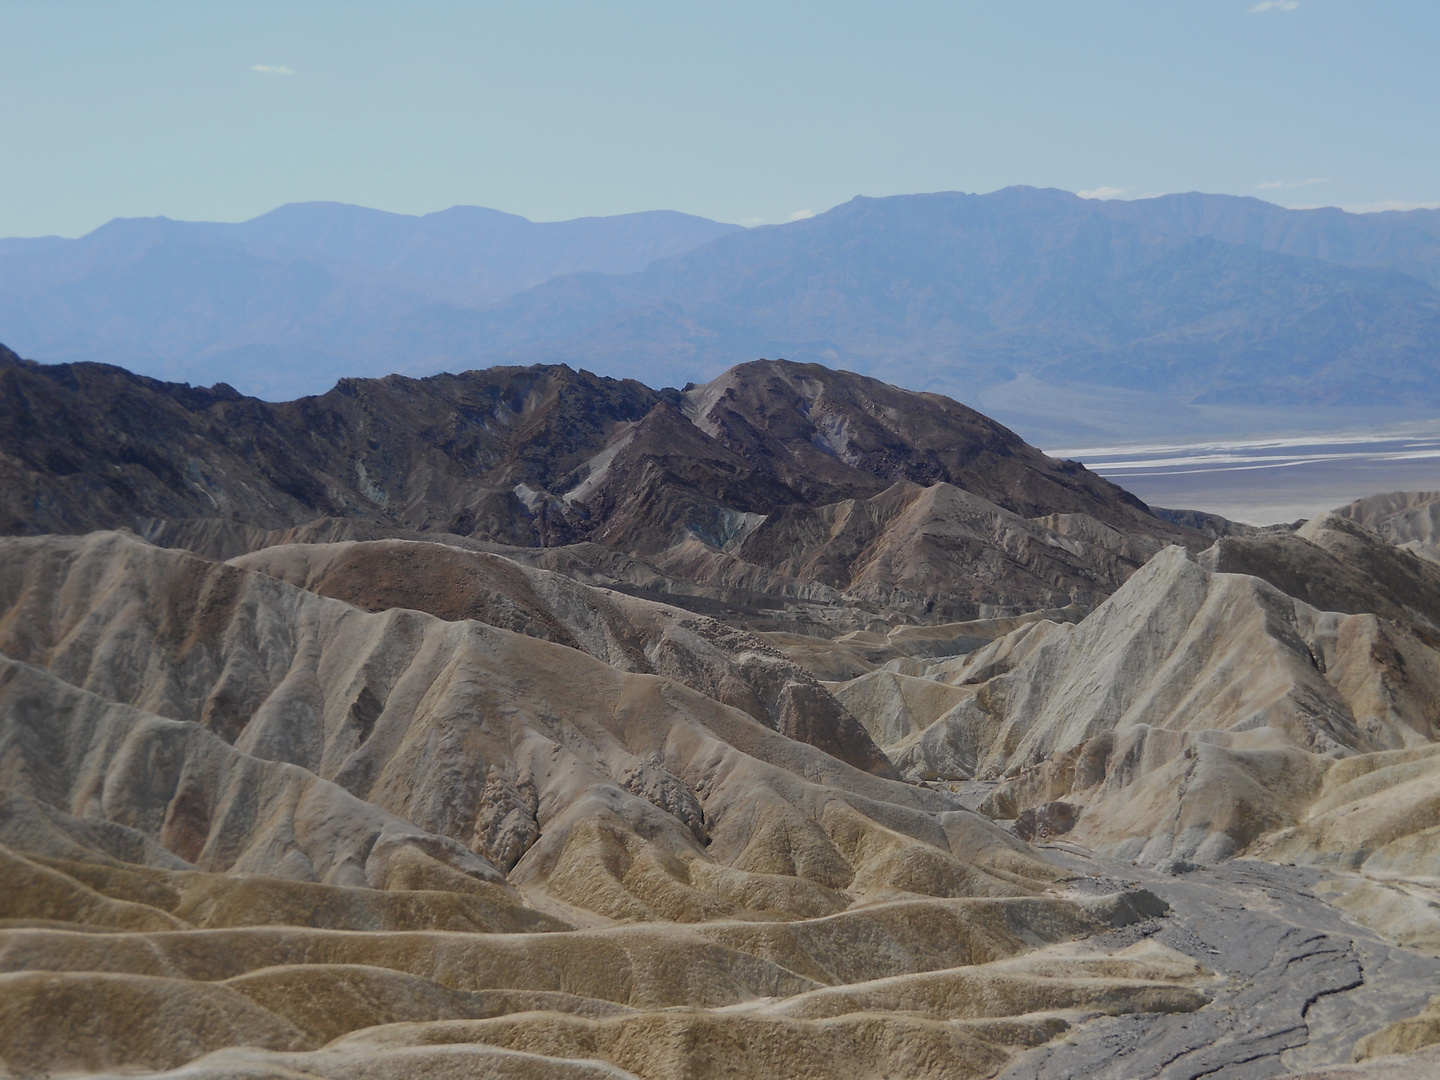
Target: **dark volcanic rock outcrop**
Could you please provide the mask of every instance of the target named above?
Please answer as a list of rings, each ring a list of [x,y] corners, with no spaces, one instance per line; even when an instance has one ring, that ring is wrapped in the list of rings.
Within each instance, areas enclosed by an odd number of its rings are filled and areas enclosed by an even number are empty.
[[[924,613],[967,617],[985,603],[1029,607],[1078,599],[1093,604],[1113,590],[1163,542],[1195,542],[1197,534],[1154,517],[1133,497],[1077,464],[1051,460],[999,425],[947,398],[903,391],[860,376],[781,361],[743,364],[703,387],[657,390],[560,366],[492,369],[421,379],[344,380],[327,395],[280,404],[245,398],[222,384],[207,389],[162,383],[102,365],[39,365],[0,353],[0,533],[21,534],[128,527],[159,538],[175,520],[226,522],[232,541],[248,530],[284,531],[326,517],[368,528],[367,535],[442,534],[524,547],[551,547],[589,541],[645,559],[671,577],[767,596],[853,590]],[[903,551],[918,546],[954,552],[944,583],[906,570]]]

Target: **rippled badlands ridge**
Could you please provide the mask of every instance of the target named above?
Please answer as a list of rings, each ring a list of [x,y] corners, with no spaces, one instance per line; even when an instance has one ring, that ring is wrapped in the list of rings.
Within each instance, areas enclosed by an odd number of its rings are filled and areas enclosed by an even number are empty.
[[[285,410],[136,380],[124,391],[155,410],[121,415],[88,389],[120,375],[16,364],[9,375],[32,406],[7,422],[0,579],[0,1060],[10,1075],[765,1077],[1263,1077],[1352,1066],[1376,1076],[1427,1075],[1440,964],[1435,884],[1440,807],[1440,567],[1422,557],[1426,499],[1401,497],[1315,518],[1297,531],[1165,518],[1075,464],[1052,461],[955,403],[801,365],[745,365],[706,387],[660,392],[553,369],[362,385]],[[404,445],[378,437],[398,399],[426,396],[429,428]],[[96,419],[83,455],[44,457],[44,424]],[[243,439],[287,448],[284,459],[244,452]]]

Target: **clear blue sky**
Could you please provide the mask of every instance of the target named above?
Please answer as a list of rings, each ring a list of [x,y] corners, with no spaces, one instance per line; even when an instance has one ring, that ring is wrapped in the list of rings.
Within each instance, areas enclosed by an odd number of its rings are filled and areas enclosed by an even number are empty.
[[[285,202],[326,198],[408,213],[476,203],[543,220],[667,207],[734,222],[774,222],[854,196],[940,190],[984,191],[1019,183],[1139,196],[1187,189],[1257,195],[1285,205],[1440,204],[1440,1],[1242,0],[937,3],[423,3],[188,3],[0,1],[0,235],[80,234],[117,215],[241,221]]]

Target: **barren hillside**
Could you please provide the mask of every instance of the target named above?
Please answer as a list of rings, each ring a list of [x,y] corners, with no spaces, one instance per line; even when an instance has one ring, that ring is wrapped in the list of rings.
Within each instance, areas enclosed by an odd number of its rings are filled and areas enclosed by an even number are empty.
[[[1372,1077],[1426,1075],[1440,974],[1440,576],[1421,548],[1426,498],[1395,495],[1287,530],[1230,529],[1216,542],[1166,521],[1076,464],[1053,461],[958,403],[804,365],[747,363],[705,386],[659,391],[553,367],[347,383],[326,397],[276,405],[87,366],[49,368],[0,359],[0,833],[0,1059],[8,1075],[641,1077],[1266,1077],[1350,1063]]]

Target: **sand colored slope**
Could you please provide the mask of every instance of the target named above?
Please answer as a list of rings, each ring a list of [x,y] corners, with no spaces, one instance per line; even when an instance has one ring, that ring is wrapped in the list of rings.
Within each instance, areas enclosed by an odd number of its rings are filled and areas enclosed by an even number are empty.
[[[0,1045],[0,1059],[15,1070],[70,1054],[77,1069],[165,1068],[223,1045],[310,1051],[339,1036],[374,1028],[377,1053],[399,1044],[485,1044],[564,1059],[601,1057],[646,1077],[693,1069],[734,1043],[772,1047],[754,1061],[743,1053],[734,1066],[745,1076],[811,1059],[810,1043],[826,1049],[820,1061],[850,1054],[852,1075],[877,1075],[913,1039],[944,1038],[924,1052],[928,1070],[952,1069],[976,1049],[989,1072],[1017,1048],[1045,1040],[1067,1025],[1061,1017],[1007,1019],[1045,1009],[1119,1011],[1197,1008],[1204,1004],[1204,972],[1161,956],[1045,950],[1017,965],[1008,961],[1047,941],[1061,943],[1152,917],[1161,910],[1147,893],[1129,893],[1086,900],[915,901],[790,924],[721,923],[699,928],[658,925],[546,934],[356,933],[283,927],[106,934],[48,929],[0,929],[0,980],[0,1009],[18,1020],[57,1007],[93,1016],[85,1028],[16,1028]],[[309,1071],[304,1059],[265,1058],[266,1066]],[[245,1057],[232,1054],[203,1068],[240,1070]],[[815,972],[819,979],[799,976],[767,955]],[[850,990],[814,999],[826,985]],[[143,1012],[148,1039],[133,1034]],[[864,1014],[855,1031],[843,1013]],[[660,1040],[645,1050],[642,1031]]]
[[[34,854],[29,858],[0,846],[0,865],[14,888],[7,890],[0,916],[10,924],[75,924],[104,929],[151,929],[214,928],[274,925],[305,926],[357,931],[419,931],[512,932],[569,930],[564,922],[522,906],[516,893],[468,876],[433,859],[409,851],[392,858],[383,889],[333,885],[261,875],[169,870],[116,863],[95,852],[79,862]]]
[[[1440,492],[1396,492],[1364,498],[1338,509],[1334,512],[1373,531],[1389,542],[1433,562],[1440,562]]]
[[[1256,853],[1281,861],[1314,861],[1383,878],[1435,879],[1440,876],[1440,746],[1430,745],[1412,749],[1362,755],[1335,762],[1325,773],[1316,798],[1306,806],[1295,825],[1266,837]],[[1413,905],[1430,914],[1435,899],[1411,897]],[[1440,933],[1439,919],[1431,923],[1431,935]],[[1385,898],[1392,905],[1399,898]]]
[[[405,849],[489,885],[494,897],[518,900],[493,865],[456,842],[427,832],[298,767],[241,753],[195,723],[166,720],[77,689],[34,666],[0,658],[0,730],[6,770],[2,781],[9,793],[84,817],[114,822],[148,836],[185,861],[203,868],[349,885],[383,886],[393,871],[392,859]]]
[[[756,1080],[784,1075],[815,1075],[854,1080],[891,1076],[983,1078],[994,1075],[1017,1051],[1042,1043],[1066,1029],[1064,1019],[1042,1016],[1015,1021],[936,1022],[910,1018],[850,1017],[820,1022],[669,1013],[649,1015],[630,1023],[587,1023],[539,1016],[518,1027],[504,1021],[376,1028],[373,1037],[349,1039],[312,1053],[279,1053],[245,1049],[220,1051],[165,1076],[181,1080],[240,1077],[353,1077],[391,1080],[418,1075],[445,1078],[621,1078],[698,1080],[717,1075]],[[482,1040],[535,1047],[532,1051],[505,1049]],[[610,1064],[607,1057],[628,1061],[634,1071]]]
[[[1208,999],[1196,985],[1208,975],[1183,956],[1119,955],[1109,958],[1045,958],[900,976],[744,1005],[721,1014],[685,1012],[592,1019],[518,1014],[480,1023],[429,1023],[378,1028],[352,1036],[335,1045],[443,1045],[450,1042],[479,1042],[560,1056],[599,1057],[641,1077],[732,1075],[757,1078],[791,1073],[847,1077],[988,1075],[1016,1049],[1044,1042],[1066,1028],[1078,1011],[1193,1011]]]
[[[835,636],[829,637],[789,632],[770,632],[759,635],[777,650],[828,683],[842,683],[885,667],[893,673],[914,676],[927,674],[927,661],[970,653],[1026,624],[1040,621],[1077,622],[1090,612],[1088,607],[1073,603],[1063,608],[1039,609],[1015,615],[1002,615],[953,623],[905,624],[858,630],[831,629]]]
[[[943,793],[873,775],[680,682],[607,664],[588,652],[467,619],[444,620],[408,608],[369,612],[264,575],[112,535],[16,542],[4,566],[0,695],[2,871],[25,888],[0,912],[0,1010],[7,1019],[0,1057],[9,1072],[30,1073],[46,1061],[87,1073],[180,1068],[191,1076],[332,1075],[702,1076],[721,1063],[738,1077],[817,1067],[842,1076],[991,1074],[1019,1051],[1054,1036],[1080,1014],[1203,1006],[1202,983],[1120,959],[1102,971],[1093,959],[971,974],[1030,952],[1164,916],[1154,896],[1134,890],[1082,899],[1054,894],[1060,872],[1012,836]],[[852,986],[851,999],[806,995]]]
[[[297,1054],[269,1053],[248,1048],[220,1050],[162,1076],[176,1080],[231,1080],[235,1078],[304,1078],[325,1077],[334,1080],[402,1080],[419,1075],[436,1080],[548,1080],[635,1080],[634,1075],[594,1059],[580,1060],[525,1053],[476,1044],[450,1046],[381,1048],[370,1046],[352,1046]],[[129,1069],[118,1075],[135,1075]]]
[[[96,1072],[122,1066],[157,1069],[173,1068],[204,1053],[227,1046],[246,1045],[279,1050],[306,1048],[308,1040],[300,1030],[230,987],[165,978],[105,975],[91,972],[73,974],[22,972],[0,976],[0,1060],[12,1075],[32,1075],[44,1072]]]
[[[863,718],[876,717],[887,753],[918,777],[992,778],[1003,782],[990,798],[990,811],[1006,818],[1062,800],[1075,809],[1051,814],[1061,832],[1073,825],[1076,839],[1128,857],[1154,861],[1174,856],[1207,860],[1234,854],[1268,831],[1296,826],[1321,795],[1328,769],[1366,768],[1349,760],[1408,748],[1422,756],[1440,733],[1440,656],[1406,626],[1369,614],[1326,613],[1295,600],[1253,576],[1211,573],[1174,547],[1159,555],[1079,625],[1033,622],[962,658],[931,664],[925,673],[965,697],[922,732],[884,729],[906,706],[901,683],[876,695],[877,673],[832,689]],[[1412,798],[1397,828],[1415,845],[1431,822]],[[1350,851],[1370,851],[1396,838],[1372,815],[1364,843],[1352,836]]]
[[[645,924],[548,934],[362,933],[280,926],[102,935],[59,928],[0,929],[0,970],[130,974],[210,982],[230,980],[259,970],[363,965],[427,979],[456,991],[569,994],[573,997],[635,1008],[662,1008],[685,1004],[719,1008],[759,998],[786,997],[821,987],[994,961],[1022,954],[1039,945],[1074,940],[1157,916],[1164,910],[1149,893],[1132,892],[1080,901],[1055,897],[1017,901],[912,901],[790,923],[723,922],[700,926]]]
[[[162,930],[184,928],[188,923],[152,906],[110,897],[70,876],[0,846],[0,877],[6,884],[0,892],[0,919],[7,923],[42,922],[69,923],[120,930]]]
[[[1434,998],[1425,1010],[1413,1017],[1398,1021],[1360,1040],[1354,1049],[1354,1059],[1358,1061],[1400,1054],[1407,1054],[1440,1043],[1440,998]]]
[[[871,734],[882,746],[893,746],[921,733],[939,718],[975,692],[971,688],[954,686],[937,680],[906,675],[892,670],[880,670],[832,687],[838,699],[855,714],[872,724]]]
[[[997,1022],[931,1021],[909,1016],[852,1015],[822,1022],[754,1015],[665,1013],[597,1021],[547,1016],[517,1017],[478,1022],[379,1028],[337,1045],[337,1049],[444,1044],[451,1042],[484,1043],[556,1057],[601,1059],[645,1080],[725,1075],[749,1080],[784,1075],[854,1078],[896,1075],[923,1077],[985,1077],[997,1071],[1016,1049],[1044,1042],[1064,1028],[1064,1021],[1045,1017]]]
[[[100,695],[168,713],[179,725],[130,718],[149,737],[175,743],[176,773],[149,819],[121,822],[148,833],[194,831],[187,853],[199,859],[217,816],[217,779],[183,786],[190,742],[214,758],[230,739],[248,770],[265,761],[289,761],[295,778],[316,774],[423,830],[495,859],[516,884],[612,918],[710,918],[748,908],[814,916],[845,906],[853,896],[1008,894],[1030,891],[1047,873],[1034,859],[1007,854],[1009,868],[992,873],[953,852],[933,813],[958,808],[942,796],[868,775],[805,743],[787,738],[748,715],[665,679],[627,673],[571,649],[470,621],[451,623],[401,608],[371,615],[259,574],[104,534],[73,540],[10,541],[3,638],[8,655],[42,661],[52,673],[92,694],[76,716],[102,708]],[[84,787],[82,773],[126,758],[117,739],[92,756],[55,765],[71,787]],[[345,858],[336,853],[323,868],[279,875],[334,881]],[[57,792],[39,800],[76,813],[75,797]]]
[[[1146,891],[1070,875],[940,784],[903,782],[855,766],[844,749],[884,742],[906,766],[940,752],[997,781],[991,812],[1070,799],[1081,814],[1071,835],[1171,856],[1272,819],[1295,829],[1376,795],[1380,768],[1423,773],[1433,735],[1428,648],[1405,628],[1374,616],[1316,612],[1253,578],[1209,573],[1177,550],[1162,554],[1081,624],[1038,618],[951,628],[883,645],[901,654],[832,693],[764,640],[659,604],[618,596],[491,556],[407,541],[277,548],[224,565],[115,534],[7,541],[0,569],[0,872],[27,887],[0,914],[0,1013],[14,1020],[0,1046],[4,1069],[23,1074],[50,1060],[89,1074],[175,1069],[188,1076],[711,1076],[992,1076],[1022,1053],[1097,1018],[1203,1010],[1218,976],[1143,937],[1166,920],[1166,906]],[[776,683],[815,691],[808,734],[765,694]],[[1307,859],[1329,844],[1351,862],[1356,841],[1336,823],[1303,834]],[[837,726],[858,714],[877,736],[859,742]],[[1416,843],[1425,829],[1398,822],[1386,844]],[[986,636],[990,643],[950,657],[943,642]],[[401,605],[410,588],[434,614]],[[1361,831],[1379,838],[1383,812]]]
[[[807,672],[755,636],[687,611],[587,585],[553,571],[524,566],[495,554],[467,551],[447,545],[394,540],[359,543],[274,546],[233,560],[234,565],[264,573],[317,594],[337,598],[372,612],[400,607],[422,610],[448,621],[475,620],[580,650],[621,670],[666,676],[745,712],[789,737],[808,742],[858,767],[882,775],[896,775],[864,731]]]
[[[404,1045],[435,1047],[453,1043],[486,1044],[562,1058],[599,1058],[643,1078],[724,1076],[759,1077],[792,1074],[858,1077],[891,1075],[926,1076],[988,1076],[1017,1049],[1042,1043],[1068,1026],[1066,1018],[1024,1006],[1059,1001],[1102,1011],[1144,1003],[1145,1008],[1190,1010],[1204,1003],[1204,995],[1190,988],[1122,980],[1019,978],[1008,983],[976,974],[967,981],[980,993],[957,1011],[960,998],[941,999],[933,986],[945,976],[917,977],[924,986],[856,988],[855,1001],[871,1005],[817,1020],[764,1007],[705,1013],[678,1011],[597,1019],[533,1013],[476,1022],[430,1022],[379,1027],[339,1040],[332,1050],[365,1047],[379,1050]],[[875,1007],[874,995],[898,996],[907,1007],[899,1014]],[[1017,1005],[1027,1013],[1015,1019],[986,1015],[997,1008],[1013,1013]]]

